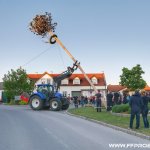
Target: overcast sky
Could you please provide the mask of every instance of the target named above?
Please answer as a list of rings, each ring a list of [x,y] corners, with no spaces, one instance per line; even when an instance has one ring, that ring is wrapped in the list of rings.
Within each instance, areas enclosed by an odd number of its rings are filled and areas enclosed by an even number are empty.
[[[57,44],[51,45],[44,42],[49,41],[33,34],[28,28],[30,21],[34,18],[36,14],[43,14],[46,12],[51,12],[54,22],[57,22],[56,33],[58,37],[75,58],[80,61],[81,65],[86,73],[96,73],[105,72],[107,84],[118,84],[120,80],[119,76],[121,75],[123,67],[131,68],[139,63],[145,72],[144,78],[149,85],[150,83],[150,8],[150,0],[74,0],[44,0],[40,1],[34,0],[0,0],[0,49],[1,55],[0,60],[1,64],[0,71],[0,82],[5,74],[12,69],[16,69],[21,66],[29,73],[42,73],[46,71],[52,73],[60,73],[65,70],[67,66],[71,66],[73,62],[65,52]],[[79,69],[76,73],[80,73]]]

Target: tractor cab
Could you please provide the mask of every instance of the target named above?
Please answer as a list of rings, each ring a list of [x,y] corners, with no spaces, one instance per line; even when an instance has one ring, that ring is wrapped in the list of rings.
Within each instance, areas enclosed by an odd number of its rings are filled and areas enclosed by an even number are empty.
[[[43,94],[47,97],[54,97],[61,98],[62,96],[62,94],[60,93],[55,89],[53,85],[47,84],[38,84],[37,87],[36,92],[42,94]]]
[[[37,93],[44,96],[45,97],[49,97],[49,96],[53,97],[54,95],[54,89],[53,85],[47,84],[38,84],[35,91],[37,91],[33,93],[36,94],[37,94]]]
[[[43,93],[47,92],[50,93],[54,93],[54,87],[52,85],[48,84],[38,84],[36,90],[38,92]]]

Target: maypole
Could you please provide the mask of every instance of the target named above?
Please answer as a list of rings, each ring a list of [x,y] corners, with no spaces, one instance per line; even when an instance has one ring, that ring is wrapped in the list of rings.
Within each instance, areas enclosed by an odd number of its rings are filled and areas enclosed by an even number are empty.
[[[51,13],[47,13],[47,12],[43,15],[36,15],[30,23],[30,28],[29,28],[34,34],[39,35],[43,37],[44,37],[49,34],[50,36],[50,40],[48,41],[52,44],[56,43],[60,45],[62,48],[73,61],[75,64],[77,61],[73,56],[67,49],[59,39],[55,33],[54,35],[55,29],[55,25],[56,27],[57,23],[52,23],[52,18]],[[78,67],[83,74],[86,79],[89,83],[95,92],[96,93],[97,93],[97,89],[96,88],[89,78],[86,74],[82,67],[81,67],[80,63],[77,63]]]
[[[51,37],[50,38],[50,43],[53,44],[56,42],[60,45],[63,49],[73,61],[75,64],[77,61],[72,55],[66,48],[63,44],[53,32],[55,32],[55,25],[56,27],[57,23],[52,23],[52,18],[51,13],[47,13],[47,12],[43,15],[36,15],[34,19],[30,22],[30,28],[29,28],[34,34],[39,35],[43,37],[45,37],[48,33]],[[94,90],[96,94],[97,92],[97,90],[93,84],[84,71],[80,64],[81,63],[77,63],[78,67],[80,70],[84,75],[87,80]],[[53,40],[55,41],[52,41]]]

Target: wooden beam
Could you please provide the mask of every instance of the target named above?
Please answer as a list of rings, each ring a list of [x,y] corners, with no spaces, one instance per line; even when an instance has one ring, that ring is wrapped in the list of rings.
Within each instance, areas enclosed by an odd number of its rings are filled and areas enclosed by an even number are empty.
[[[59,37],[54,37],[57,43],[61,46],[71,59],[75,62],[77,61],[73,56],[67,49],[63,44],[58,38]],[[78,67],[83,74],[86,79],[94,90],[96,94],[98,92],[96,88],[87,75],[84,71],[80,64],[76,64],[78,65]],[[55,34],[51,31],[48,32],[51,36]],[[106,105],[104,101],[102,99],[102,102],[106,108]]]
[[[55,37],[56,42],[61,46],[71,59],[75,62],[77,61],[67,49],[63,44],[58,38],[59,37]],[[84,71],[80,64],[78,64],[78,67],[80,70],[84,75],[87,80],[94,90],[96,94],[97,93],[97,89],[96,88],[91,81]],[[54,33],[51,31],[49,31],[49,34],[52,36]]]

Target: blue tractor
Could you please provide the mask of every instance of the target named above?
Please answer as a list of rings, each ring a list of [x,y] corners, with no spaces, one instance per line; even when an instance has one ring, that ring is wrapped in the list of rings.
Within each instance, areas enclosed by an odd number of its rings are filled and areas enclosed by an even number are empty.
[[[37,87],[36,92],[32,93],[29,98],[29,103],[31,108],[34,110],[51,109],[53,111],[65,110],[68,109],[69,105],[69,102],[67,98],[63,96],[60,92],[58,92],[60,87],[61,81],[66,78],[70,77],[74,71],[78,68],[78,65],[77,60],[73,65],[73,67],[68,67],[66,71],[65,71],[59,75],[53,78],[54,83],[53,85],[47,84],[41,84],[37,85]]]

